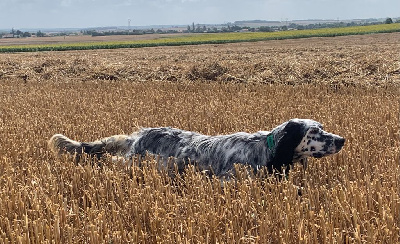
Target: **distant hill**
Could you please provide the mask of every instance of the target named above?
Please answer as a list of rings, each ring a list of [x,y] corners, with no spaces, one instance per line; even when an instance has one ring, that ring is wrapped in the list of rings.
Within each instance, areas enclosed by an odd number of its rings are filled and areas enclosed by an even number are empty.
[[[214,27],[219,29],[223,27],[234,26],[256,28],[263,26],[273,27],[272,26],[278,27],[285,26],[292,24],[301,25],[319,24],[340,23],[338,22],[348,23],[365,24],[377,22],[384,22],[386,18],[371,18],[367,19],[319,19],[297,20],[292,20],[282,19],[281,21],[273,20],[243,20],[225,23],[223,24],[210,24],[194,23],[197,26],[212,28]],[[156,29],[169,30],[183,30],[187,29],[187,27],[192,25],[193,23],[187,23],[189,24],[173,25],[160,25],[138,26],[117,26],[93,27],[71,28],[20,28],[19,30],[23,32],[34,32],[41,31],[47,33],[74,33],[82,31],[93,30],[105,32],[106,31],[131,30],[147,30],[151,29],[158,30]],[[10,33],[11,29],[0,29],[0,33]],[[400,20],[400,16],[396,18],[392,18],[394,22]]]
[[[262,26],[280,26],[292,24],[303,25],[315,24],[336,23],[340,22],[349,23],[353,22],[358,24],[367,23],[382,22],[386,19],[384,18],[377,19],[375,18],[371,18],[367,19],[349,19],[345,20],[337,19],[318,19],[296,20],[288,20],[284,19],[280,21],[258,20],[246,20],[236,21],[232,24],[242,27],[245,26],[255,28]],[[393,20],[398,19],[400,18],[394,18],[395,19]]]

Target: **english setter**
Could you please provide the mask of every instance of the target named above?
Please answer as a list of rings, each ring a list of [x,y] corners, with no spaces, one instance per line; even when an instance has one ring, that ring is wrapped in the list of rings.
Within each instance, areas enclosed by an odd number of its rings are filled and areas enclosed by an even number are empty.
[[[169,127],[153,128],[143,128],[130,135],[116,135],[92,142],[80,142],[74,141],[60,134],[53,135],[49,141],[49,148],[58,155],[67,152],[73,154],[78,157],[83,153],[94,156],[99,158],[106,153],[115,156],[121,156],[128,160],[137,155],[143,156],[147,154],[158,155],[162,158],[162,167],[166,167],[167,159],[173,158],[181,171],[189,163],[193,163],[201,170],[208,170],[220,178],[230,177],[234,172],[234,163],[248,165],[255,171],[265,166],[271,174],[275,171],[278,175],[282,173],[282,167],[286,166],[286,174],[292,163],[301,162],[306,165],[307,157],[319,158],[339,152],[345,143],[345,139],[337,135],[326,132],[321,124],[313,120],[307,119],[292,119],[269,131],[261,131],[251,134],[242,132],[226,135],[219,135],[211,136]]]

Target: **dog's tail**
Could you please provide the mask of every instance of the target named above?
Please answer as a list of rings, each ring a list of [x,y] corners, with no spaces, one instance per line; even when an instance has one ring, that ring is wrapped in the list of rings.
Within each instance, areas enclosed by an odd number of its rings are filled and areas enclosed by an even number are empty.
[[[116,135],[98,140],[93,142],[80,142],[72,140],[65,136],[60,134],[54,134],[48,142],[49,149],[57,156],[60,156],[67,153],[74,155],[77,160],[81,157],[84,153],[90,156],[100,158],[105,154],[109,154],[113,156],[120,156],[124,157],[128,152],[133,142],[133,137],[126,135]]]

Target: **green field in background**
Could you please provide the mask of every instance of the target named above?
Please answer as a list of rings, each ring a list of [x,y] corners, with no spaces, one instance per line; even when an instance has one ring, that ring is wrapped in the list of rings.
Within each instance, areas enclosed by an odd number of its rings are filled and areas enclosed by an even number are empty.
[[[134,48],[146,47],[165,46],[193,45],[206,44],[218,44],[240,42],[246,42],[271,40],[291,39],[313,37],[329,37],[349,35],[358,35],[374,33],[383,33],[400,32],[400,23],[386,24],[364,26],[359,26],[336,28],[330,28],[306,30],[294,30],[275,32],[255,32],[233,33],[216,33],[200,34],[185,36],[168,37],[149,40],[123,41],[96,42],[82,43],[49,44],[37,45],[18,45],[0,46],[0,52],[25,52],[48,51],[84,50],[99,49]]]

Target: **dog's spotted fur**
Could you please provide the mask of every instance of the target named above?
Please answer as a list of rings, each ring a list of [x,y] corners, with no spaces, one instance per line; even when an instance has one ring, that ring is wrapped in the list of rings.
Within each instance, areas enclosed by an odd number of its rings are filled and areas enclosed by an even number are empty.
[[[271,174],[275,170],[280,174],[284,165],[288,169],[292,164],[299,161],[306,165],[307,156],[318,158],[338,152],[344,144],[345,139],[337,135],[325,132],[321,124],[315,121],[307,119],[292,119],[278,126],[271,131],[260,131],[252,134],[241,132],[233,134],[210,136],[169,127],[153,128],[143,128],[130,135],[120,135],[109,137],[93,142],[77,142],[59,134],[54,135],[49,141],[49,147],[57,154],[68,152],[78,156],[85,153],[99,157],[106,153],[116,156],[121,156],[128,159],[136,155],[144,155],[149,154],[161,156],[163,164],[166,168],[168,160],[172,157],[178,165],[178,169],[183,169],[189,162],[194,163],[202,170],[209,170],[214,174],[220,177],[228,177],[233,174],[235,163],[248,165],[256,171],[262,167],[266,167]]]

